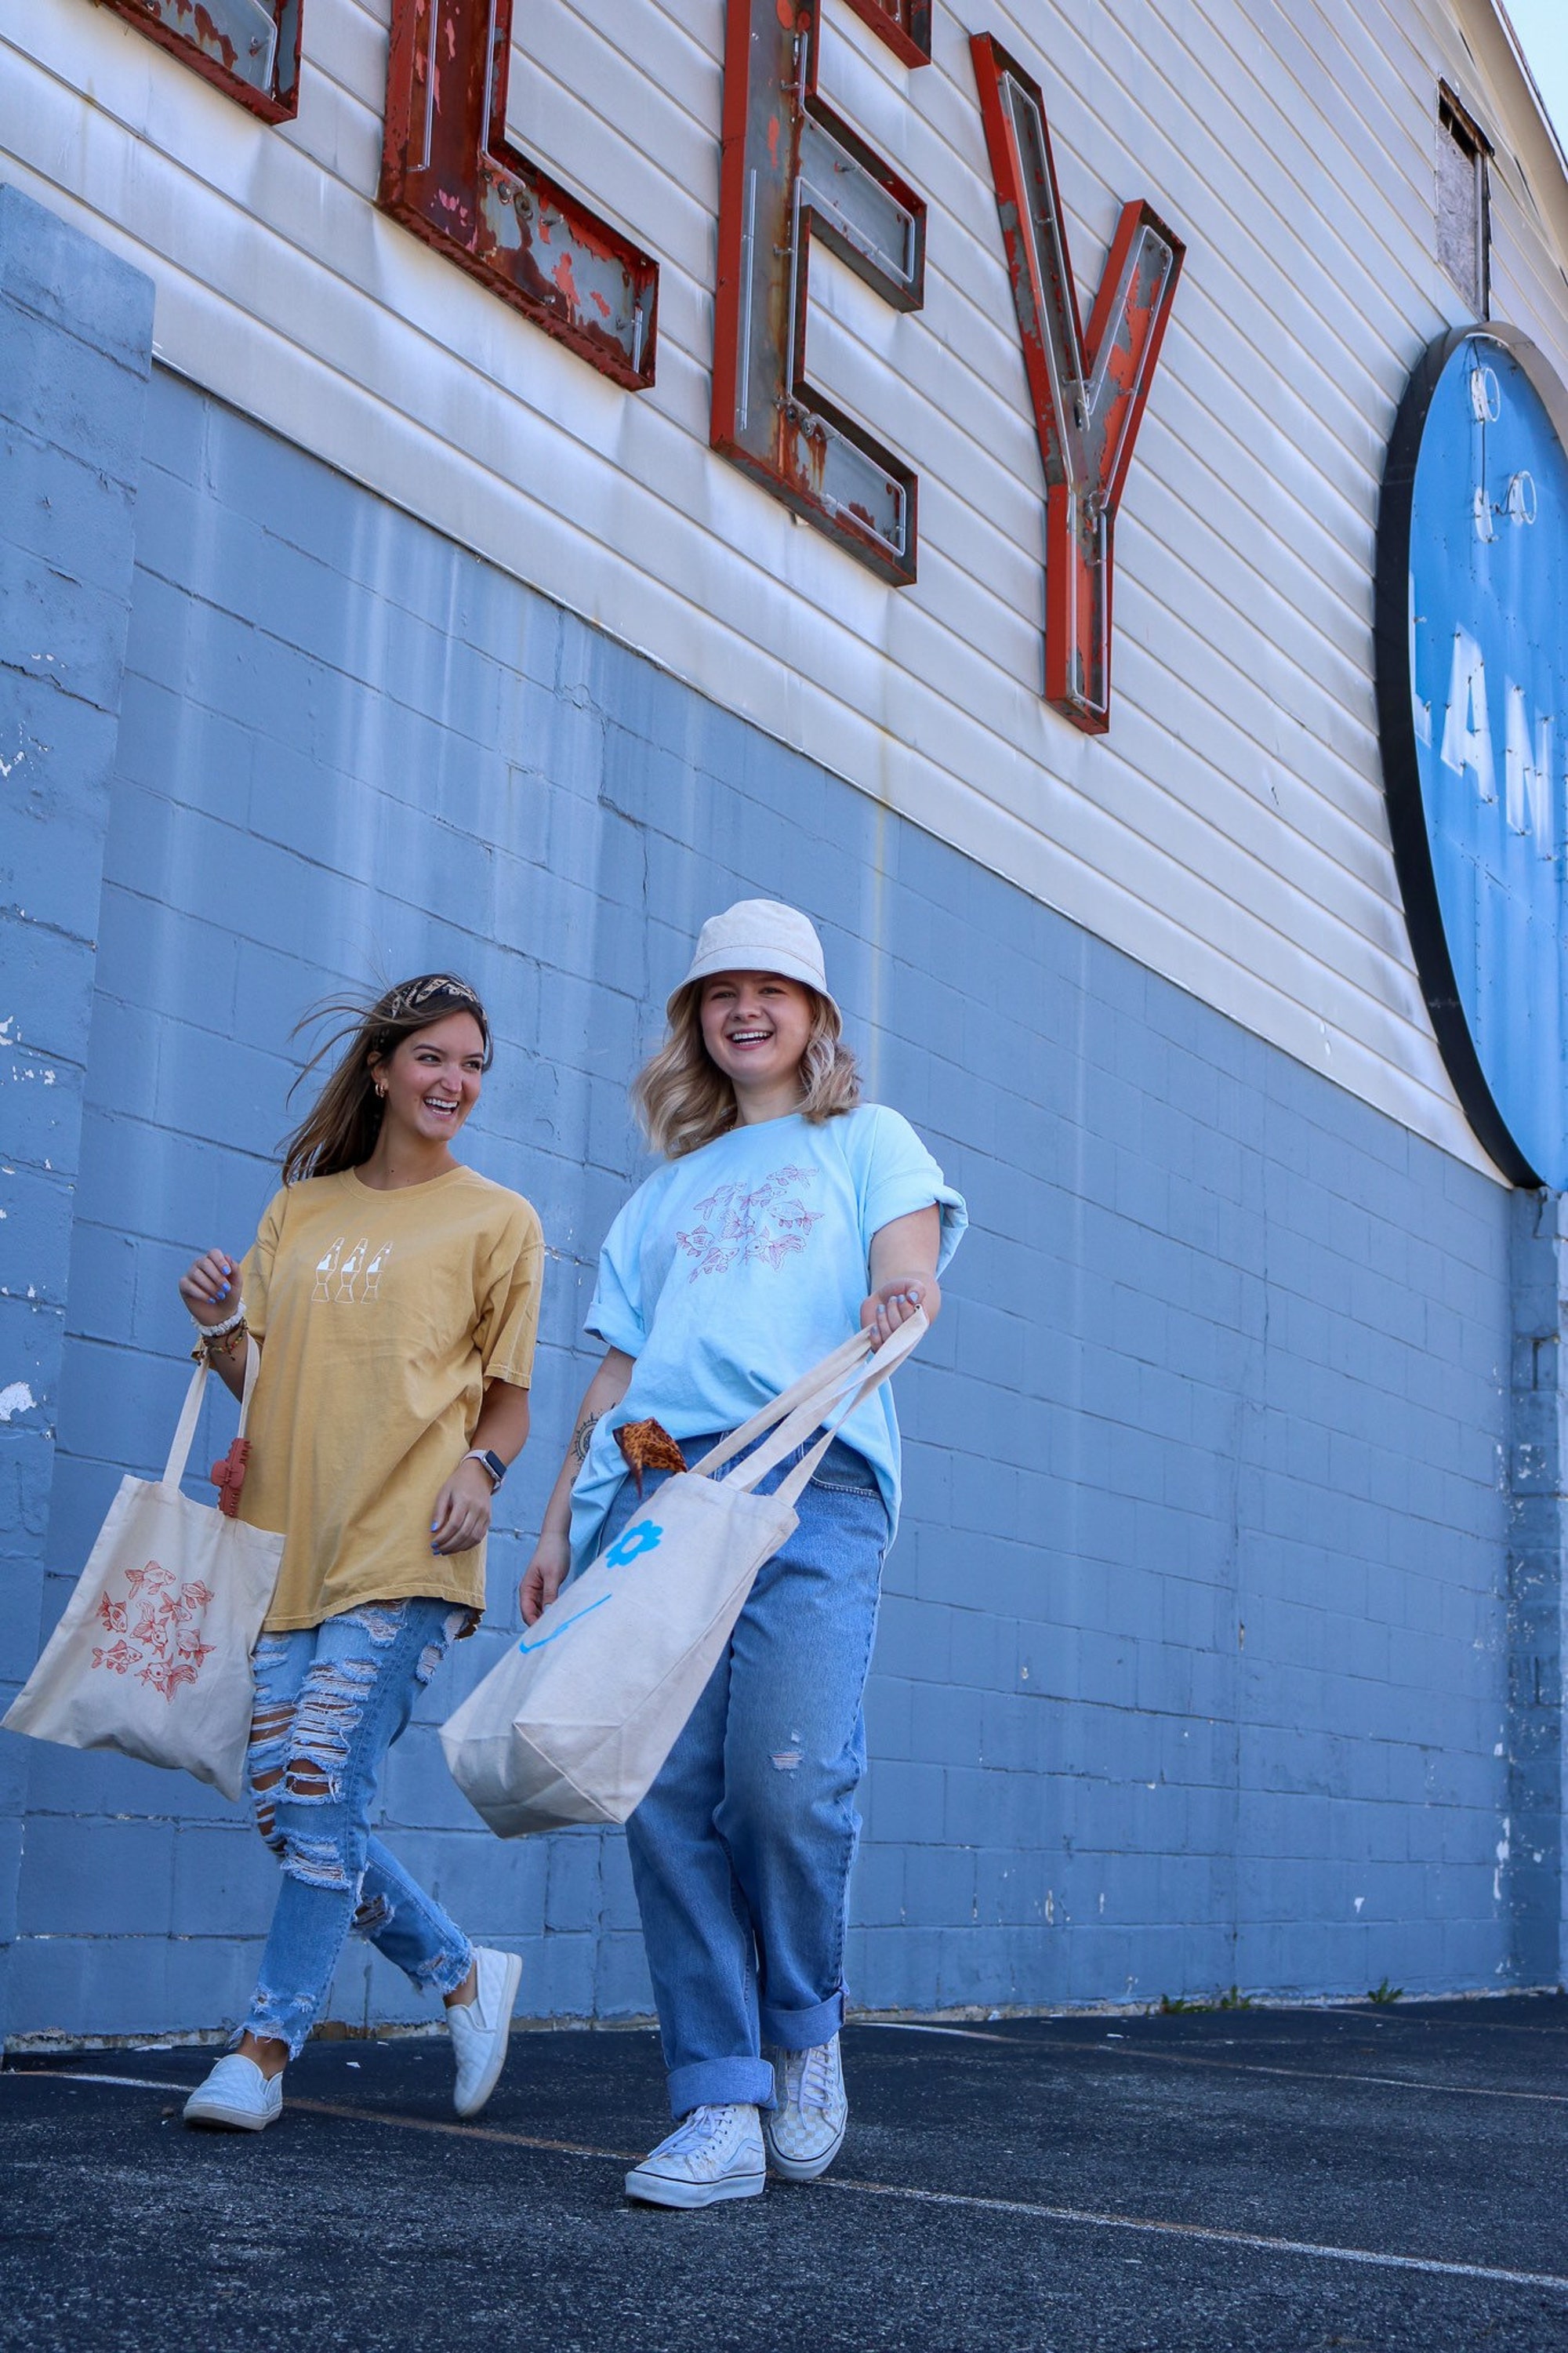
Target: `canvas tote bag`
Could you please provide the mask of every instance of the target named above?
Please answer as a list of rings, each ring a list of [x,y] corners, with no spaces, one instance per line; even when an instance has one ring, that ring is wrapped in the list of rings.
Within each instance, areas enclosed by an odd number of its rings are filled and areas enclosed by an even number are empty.
[[[623,1823],[646,1794],[689,1716],[729,1639],[759,1569],[798,1525],[795,1505],[847,1414],[892,1373],[927,1328],[920,1312],[867,1361],[874,1341],[864,1332],[847,1343],[688,1471],[667,1481],[611,1546],[528,1627],[443,1726],[441,1738],[452,1777],[496,1834],[508,1838],[578,1823]],[[823,1437],[770,1496],[754,1493],[758,1482],[826,1421]],[[714,1475],[730,1458],[759,1439],[766,1441],[723,1479]]]
[[[240,1792],[253,1699],[250,1658],[280,1567],[284,1538],[194,1502],[179,1492],[201,1407],[207,1368],[196,1366],[161,1481],[124,1477],[71,1599],[30,1678],[3,1720],[7,1729],[79,1748],[110,1747],[155,1765],[186,1770],[234,1799]],[[238,1430],[244,1435],[260,1357],[250,1341]]]

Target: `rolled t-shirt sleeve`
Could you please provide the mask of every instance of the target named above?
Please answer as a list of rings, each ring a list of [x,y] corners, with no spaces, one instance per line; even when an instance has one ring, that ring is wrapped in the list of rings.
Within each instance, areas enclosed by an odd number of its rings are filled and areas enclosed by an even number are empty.
[[[640,1208],[644,1187],[624,1207],[613,1222],[601,1250],[595,1293],[584,1325],[586,1333],[634,1358],[641,1354],[648,1336],[641,1295],[640,1247],[643,1221]]]
[[[482,1292],[476,1334],[485,1380],[500,1380],[524,1389],[531,1386],[540,1311],[543,1261],[542,1234],[537,1214],[521,1201],[493,1253]]]
[[[240,1297],[243,1301],[249,1332],[259,1342],[267,1330],[268,1300],[271,1278],[289,1196],[284,1187],[274,1196],[263,1216],[255,1239],[241,1263]]]
[[[967,1210],[963,1196],[946,1183],[940,1165],[902,1115],[884,1106],[877,1106],[874,1119],[867,1122],[868,1149],[858,1176],[864,1238],[868,1251],[872,1236],[895,1219],[934,1205],[940,1209],[942,1224],[937,1273],[943,1271],[967,1227]]]

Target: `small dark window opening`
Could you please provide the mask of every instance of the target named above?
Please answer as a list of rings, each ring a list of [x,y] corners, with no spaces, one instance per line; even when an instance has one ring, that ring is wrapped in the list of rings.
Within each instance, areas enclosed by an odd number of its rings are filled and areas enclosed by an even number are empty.
[[[1492,147],[1478,125],[1445,84],[1439,87],[1436,172],[1436,214],[1438,259],[1477,317],[1487,318],[1489,309],[1489,238],[1488,160]]]

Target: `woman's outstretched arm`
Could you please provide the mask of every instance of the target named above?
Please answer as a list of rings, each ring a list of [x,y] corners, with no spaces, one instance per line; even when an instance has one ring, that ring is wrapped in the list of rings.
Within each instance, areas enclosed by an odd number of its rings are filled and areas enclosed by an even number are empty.
[[[608,1349],[582,1399],[570,1444],[547,1504],[539,1539],[520,1587],[520,1602],[524,1624],[533,1624],[560,1589],[570,1565],[571,1490],[586,1457],[596,1423],[622,1399],[630,1383],[635,1359],[615,1347]]]

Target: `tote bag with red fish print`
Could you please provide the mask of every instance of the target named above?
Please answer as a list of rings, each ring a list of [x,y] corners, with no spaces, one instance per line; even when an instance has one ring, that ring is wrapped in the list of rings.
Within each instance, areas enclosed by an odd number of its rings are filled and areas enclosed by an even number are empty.
[[[155,1765],[185,1770],[235,1799],[239,1795],[254,1694],[250,1657],[276,1583],[285,1539],[184,1496],[181,1487],[202,1401],[206,1368],[197,1366],[161,1481],[124,1477],[70,1600],[32,1674],[2,1722],[7,1729],[79,1748],[110,1747]],[[250,1342],[239,1430],[243,1438],[260,1355]]]

